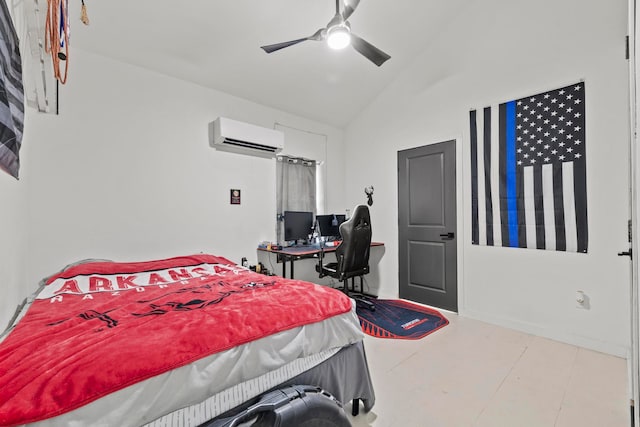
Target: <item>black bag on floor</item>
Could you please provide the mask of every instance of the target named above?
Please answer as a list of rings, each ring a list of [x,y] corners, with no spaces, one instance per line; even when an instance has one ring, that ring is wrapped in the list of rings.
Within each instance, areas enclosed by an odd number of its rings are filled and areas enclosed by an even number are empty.
[[[318,387],[306,385],[295,385],[269,392],[259,397],[258,401],[245,409],[231,416],[217,419],[204,424],[200,427],[234,427],[239,426],[264,427],[350,427],[351,425],[340,403],[330,394]]]

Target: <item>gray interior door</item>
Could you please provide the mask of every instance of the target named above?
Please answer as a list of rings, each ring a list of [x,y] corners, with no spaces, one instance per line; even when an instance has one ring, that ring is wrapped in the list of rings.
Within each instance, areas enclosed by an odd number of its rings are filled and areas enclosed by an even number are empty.
[[[398,152],[399,276],[399,297],[432,306],[457,312],[457,258],[455,140],[454,140]]]

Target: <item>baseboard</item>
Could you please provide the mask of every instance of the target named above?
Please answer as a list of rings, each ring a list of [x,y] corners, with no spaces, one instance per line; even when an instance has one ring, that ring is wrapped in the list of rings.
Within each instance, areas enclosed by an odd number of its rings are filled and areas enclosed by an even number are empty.
[[[542,337],[611,355],[627,359],[630,353],[630,347],[613,343],[609,343],[556,330],[541,327],[535,324],[531,324],[510,319],[501,318],[490,314],[467,309],[460,311],[459,315],[481,321]]]

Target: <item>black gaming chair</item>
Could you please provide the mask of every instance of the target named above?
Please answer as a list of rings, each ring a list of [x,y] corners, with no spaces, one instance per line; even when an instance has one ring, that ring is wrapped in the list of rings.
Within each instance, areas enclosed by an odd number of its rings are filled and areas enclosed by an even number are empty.
[[[374,311],[375,307],[371,301],[360,297],[363,292],[363,276],[369,273],[369,260],[372,232],[369,209],[366,205],[357,205],[354,210],[352,217],[340,225],[339,229],[342,241],[335,250],[336,262],[324,264],[324,253],[320,252],[319,262],[316,268],[320,278],[328,276],[344,282],[344,292],[349,295],[348,279],[351,279],[352,288],[355,292],[354,277],[360,277],[360,296],[353,296],[358,304]]]

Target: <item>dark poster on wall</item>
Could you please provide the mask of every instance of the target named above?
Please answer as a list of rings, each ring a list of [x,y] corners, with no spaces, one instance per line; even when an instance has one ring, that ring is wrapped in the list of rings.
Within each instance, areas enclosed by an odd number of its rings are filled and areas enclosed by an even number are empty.
[[[237,189],[231,189],[230,192],[230,203],[238,205],[241,204],[241,190]]]

